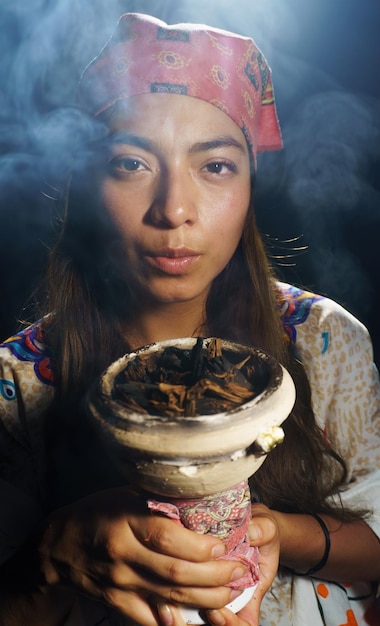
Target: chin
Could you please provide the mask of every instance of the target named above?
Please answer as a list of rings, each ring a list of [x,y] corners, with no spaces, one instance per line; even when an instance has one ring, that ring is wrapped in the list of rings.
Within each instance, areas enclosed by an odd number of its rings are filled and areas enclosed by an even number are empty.
[[[195,288],[185,284],[176,285],[168,285],[164,286],[159,289],[154,289],[150,290],[152,301],[162,304],[177,304],[189,302],[193,302],[198,300],[203,303],[206,299],[209,291],[209,284],[203,288]]]
[[[199,298],[201,298],[201,294],[195,294],[188,293],[184,294],[165,294],[165,296],[162,296],[155,299],[157,303],[163,304],[170,305],[190,303],[195,301]],[[203,303],[203,297],[202,300]]]

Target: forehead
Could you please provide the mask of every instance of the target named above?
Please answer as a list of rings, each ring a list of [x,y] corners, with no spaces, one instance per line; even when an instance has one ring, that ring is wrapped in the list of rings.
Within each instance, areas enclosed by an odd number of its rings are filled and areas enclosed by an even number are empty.
[[[174,94],[155,94],[137,95],[118,102],[107,113],[106,121],[111,133],[126,129],[131,132],[141,133],[145,136],[165,136],[179,139],[182,136],[192,137],[219,135],[230,135],[242,144],[248,154],[248,147],[243,133],[234,121],[226,114],[218,108],[205,101],[192,97]]]

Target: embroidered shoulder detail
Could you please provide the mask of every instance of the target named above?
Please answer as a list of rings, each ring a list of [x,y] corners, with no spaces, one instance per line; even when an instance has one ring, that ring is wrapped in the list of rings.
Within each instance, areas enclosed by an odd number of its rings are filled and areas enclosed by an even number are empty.
[[[43,383],[49,385],[54,384],[51,360],[46,348],[43,343],[43,334],[41,326],[38,322],[1,343],[0,347],[8,348],[16,359],[33,363],[36,376]]]
[[[297,336],[296,326],[304,323],[307,319],[314,303],[324,298],[323,296],[307,291],[301,289],[294,286],[281,283],[277,283],[279,309],[281,321],[285,332],[290,339],[291,343],[295,344]]]

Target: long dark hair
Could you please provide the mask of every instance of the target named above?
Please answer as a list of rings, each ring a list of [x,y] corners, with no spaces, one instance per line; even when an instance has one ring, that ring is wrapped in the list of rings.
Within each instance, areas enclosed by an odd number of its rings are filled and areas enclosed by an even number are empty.
[[[295,407],[284,425],[285,442],[271,452],[262,466],[250,480],[252,490],[262,502],[277,510],[308,513],[327,512],[341,518],[355,518],[355,514],[346,511],[338,502],[332,503],[329,497],[337,494],[347,475],[345,463],[331,443],[327,443],[313,416],[310,388],[304,368],[294,356],[280,322],[279,310],[282,297],[261,236],[256,225],[252,189],[251,200],[241,240],[231,260],[212,285],[206,305],[207,328],[210,336],[218,336],[261,348],[273,356],[287,368],[295,381],[297,396]],[[129,350],[121,329],[122,321],[133,313],[133,295],[118,268],[122,266],[122,251],[116,231],[99,205],[96,183],[99,164],[94,164],[90,173],[73,176],[64,193],[65,215],[60,235],[50,254],[46,277],[46,297],[41,314],[53,313],[44,324],[45,337],[53,358],[56,384],[56,398],[62,420],[71,420],[73,406],[79,406],[90,385],[112,361]],[[75,411],[75,419],[80,419],[80,412]]]
[[[276,277],[268,258],[263,239],[256,225],[253,203],[251,202],[241,242],[229,265],[215,281],[208,302],[208,318],[212,333],[261,348],[276,358],[290,373],[296,385],[297,397],[293,411],[284,424],[285,438],[283,443],[270,453],[262,466],[250,479],[251,488],[260,500],[272,508],[288,512],[316,513],[324,511],[339,517],[355,515],[344,510],[338,501],[333,504],[327,499],[336,493],[347,477],[347,470],[344,461],[332,445],[326,441],[312,411],[310,386],[303,366],[294,356],[292,347],[281,325],[280,312],[283,296],[277,285]]]

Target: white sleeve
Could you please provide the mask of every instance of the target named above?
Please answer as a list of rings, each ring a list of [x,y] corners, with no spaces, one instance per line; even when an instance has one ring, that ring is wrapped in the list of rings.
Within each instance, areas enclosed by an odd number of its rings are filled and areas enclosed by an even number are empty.
[[[322,299],[313,304],[307,321],[298,327],[296,348],[307,372],[311,387],[313,407],[317,421],[326,433],[327,438],[332,440],[347,463],[348,477],[346,488],[341,494],[344,502],[373,510],[373,514],[367,522],[380,537],[380,388],[378,371],[374,364],[372,344],[367,329],[354,317],[342,307],[329,299]]]

